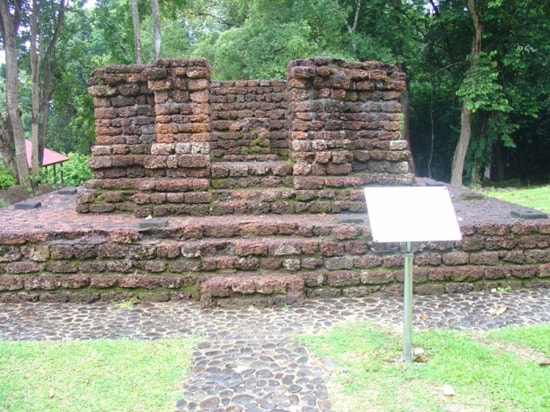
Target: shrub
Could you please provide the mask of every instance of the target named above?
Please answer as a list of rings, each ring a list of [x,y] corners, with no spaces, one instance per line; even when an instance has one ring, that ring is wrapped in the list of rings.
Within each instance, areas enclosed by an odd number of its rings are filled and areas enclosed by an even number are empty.
[[[0,162],[0,189],[5,189],[12,186],[16,184],[17,182],[13,175],[11,173],[9,169],[4,163]]]
[[[64,179],[64,183],[68,185],[75,186],[79,186],[87,180],[89,180],[92,176],[91,170],[88,166],[89,155],[78,153],[70,153],[66,156],[70,157],[68,161],[64,162],[63,167]]]
[[[66,155],[70,158],[62,164],[63,176],[63,182],[65,185],[78,186],[87,180],[91,178],[92,174],[88,166],[89,155],[85,155],[80,153],[70,153]],[[41,168],[40,175],[37,179],[39,183],[46,183],[55,186],[59,185],[61,177],[61,174],[59,168],[54,180],[53,173],[45,168]]]
[[[62,164],[64,181],[64,185],[78,186],[91,178],[92,174],[90,169],[88,166],[89,155],[77,153],[68,153],[69,160]],[[43,184],[47,183],[56,186],[60,183],[60,177],[61,175],[59,169],[55,180],[52,172],[47,170],[47,168],[41,168],[39,176],[30,175],[28,180],[34,180],[38,183]],[[13,176],[10,171],[4,163],[0,162],[0,189],[5,189],[18,183]]]

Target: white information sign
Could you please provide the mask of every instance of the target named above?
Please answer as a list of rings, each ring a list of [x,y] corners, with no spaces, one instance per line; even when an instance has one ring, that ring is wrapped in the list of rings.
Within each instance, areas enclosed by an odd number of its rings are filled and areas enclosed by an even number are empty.
[[[461,233],[447,188],[443,186],[421,187],[373,187],[364,189],[372,235],[375,242],[405,242],[428,241],[453,241],[462,239]]]
[[[413,263],[412,242],[433,241],[454,241],[462,239],[460,230],[450,196],[446,187],[442,186],[432,187],[376,187],[364,189],[372,235],[374,242],[406,242],[406,252],[404,258],[404,319],[403,352],[404,360],[408,362],[412,361],[412,328],[413,284]]]

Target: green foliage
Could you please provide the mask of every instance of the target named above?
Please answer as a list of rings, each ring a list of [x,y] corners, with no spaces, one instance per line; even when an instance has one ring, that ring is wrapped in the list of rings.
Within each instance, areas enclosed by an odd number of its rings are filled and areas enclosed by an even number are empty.
[[[11,173],[9,169],[5,166],[3,162],[0,162],[0,189],[5,189],[12,186],[16,184],[17,182],[13,175]]]
[[[88,166],[88,161],[90,156],[77,153],[69,153],[68,156],[70,160],[64,163],[63,167],[64,175],[64,180],[65,184],[75,186],[79,186],[87,180],[89,180],[92,176],[91,170]]]
[[[431,94],[417,95],[411,92],[411,137],[413,141],[413,153],[420,163],[420,170],[427,168],[422,162],[429,158],[430,141],[426,131],[429,119],[434,115],[433,135],[436,135],[433,163],[450,163],[459,130],[449,133],[449,128],[460,125],[460,118],[454,114],[460,106],[461,100],[466,100],[470,109],[475,112],[472,117],[472,143],[470,148],[468,169],[479,169],[490,160],[494,177],[501,179],[521,176],[524,180],[530,173],[540,178],[550,175],[550,164],[543,162],[540,153],[547,145],[541,129],[549,114],[547,104],[550,77],[542,74],[541,67],[546,67],[550,62],[550,26],[549,22],[550,4],[537,0],[529,0],[518,9],[513,2],[499,0],[486,3],[476,2],[483,27],[482,52],[479,59],[469,62],[464,59],[470,52],[469,48],[473,37],[473,25],[465,1],[444,1],[430,4],[434,12],[429,18],[419,60],[410,60],[418,66],[412,67],[411,90],[416,87],[416,81],[426,82],[428,72],[435,81],[430,84],[434,96],[443,93],[454,98],[448,100],[444,106],[430,105],[426,99]],[[435,169],[435,177],[445,179],[446,174]],[[414,135],[415,128],[423,132],[419,135]]]
[[[29,180],[34,182],[33,186],[40,184],[48,184],[56,187],[61,184],[72,186],[79,186],[92,177],[92,173],[88,165],[89,155],[74,153],[68,153],[69,160],[57,165],[56,166],[56,173],[53,172],[53,166],[45,168],[41,168],[38,176],[30,175]],[[61,173],[63,173],[63,182],[61,179]]]
[[[56,56],[57,62],[55,73],[55,86],[52,92],[52,100],[46,138],[46,146],[54,150],[65,153],[70,152],[88,153],[95,139],[93,101],[87,90],[87,80],[94,68],[115,62],[121,55],[115,57],[110,55],[115,51],[109,49],[108,38],[103,37],[104,23],[103,18],[107,18],[105,10],[100,7],[103,3],[99,2],[96,10],[82,9],[76,9],[67,15],[65,23],[65,29],[59,41],[59,51]],[[112,13],[116,12],[117,8],[113,7]]]
[[[506,112],[510,111],[510,105],[504,93],[502,85],[498,83],[499,74],[497,70],[497,64],[493,59],[494,53],[489,54],[482,53],[475,61],[471,62],[471,68],[466,74],[459,89],[457,90],[456,94],[465,100],[469,109],[474,113],[481,109],[490,112]]]

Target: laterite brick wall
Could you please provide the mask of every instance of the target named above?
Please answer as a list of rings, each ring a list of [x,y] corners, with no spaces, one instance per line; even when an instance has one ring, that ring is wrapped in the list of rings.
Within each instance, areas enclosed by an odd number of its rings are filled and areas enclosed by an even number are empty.
[[[409,169],[410,152],[400,133],[401,119],[400,94],[405,86],[405,75],[395,66],[374,62],[347,62],[326,57],[290,62],[287,81],[268,80],[223,82],[210,81],[210,68],[204,59],[181,59],[159,60],[152,66],[110,66],[94,71],[89,83],[89,91],[94,97],[97,137],[90,162],[94,176],[80,193],[77,210],[82,213],[133,212],[136,216],[197,215],[264,213],[319,213],[364,212],[362,186],[370,184],[411,184],[415,180]],[[264,197],[266,187],[269,191],[268,200]]]
[[[170,226],[143,232],[136,229],[82,230],[32,234],[0,233],[0,302],[37,301],[75,301],[86,302],[136,299],[158,301],[200,298],[206,305],[220,301],[264,304],[295,303],[309,297],[362,296],[379,291],[395,293],[401,290],[403,278],[403,252],[398,244],[376,244],[372,242],[368,224],[341,223],[322,217],[295,220],[196,219],[178,225],[177,220],[170,220]],[[414,245],[414,293],[429,294],[465,292],[503,287],[550,287],[550,221],[546,220],[518,222],[509,225],[492,223],[460,227],[465,237],[461,242],[427,242]]]

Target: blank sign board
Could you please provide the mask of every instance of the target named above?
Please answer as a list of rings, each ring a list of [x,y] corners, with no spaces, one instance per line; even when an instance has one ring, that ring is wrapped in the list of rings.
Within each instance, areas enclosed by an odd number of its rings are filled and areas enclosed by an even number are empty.
[[[447,188],[443,186],[435,187],[376,187],[364,189],[372,235],[375,242],[404,242],[427,241],[450,241],[461,240],[462,237],[453,206]]]

